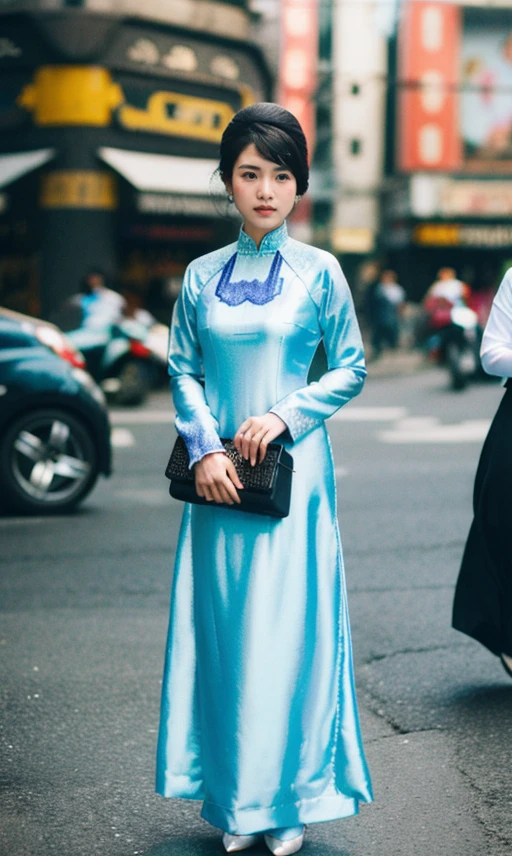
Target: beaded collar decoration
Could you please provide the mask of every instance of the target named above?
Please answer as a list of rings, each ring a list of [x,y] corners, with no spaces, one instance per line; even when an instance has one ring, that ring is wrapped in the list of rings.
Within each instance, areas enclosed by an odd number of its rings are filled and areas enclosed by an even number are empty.
[[[282,291],[283,283],[283,278],[279,276],[283,259],[280,253],[276,251],[268,276],[263,282],[257,279],[249,280],[230,281],[236,261],[237,253],[233,255],[224,268],[215,292],[216,296],[223,302],[231,306],[238,306],[246,300],[257,305],[263,305],[271,301]]]
[[[286,221],[284,221],[281,226],[265,234],[258,248],[252,238],[241,228],[237,245],[237,252],[241,255],[256,255],[258,256],[274,254],[287,241],[288,235]]]

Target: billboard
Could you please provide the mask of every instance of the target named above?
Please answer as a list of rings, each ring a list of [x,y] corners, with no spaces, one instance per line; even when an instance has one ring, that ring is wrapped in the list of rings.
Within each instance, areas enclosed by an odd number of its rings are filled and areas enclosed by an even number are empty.
[[[398,43],[397,162],[399,170],[406,172],[422,171],[447,172],[497,173],[512,172],[512,10],[473,9],[454,3],[408,0],[404,8],[400,24]]]
[[[460,120],[463,144],[463,156],[467,168],[479,170],[483,168],[489,170],[500,169],[504,162],[512,170],[512,13],[502,10],[502,22],[489,25],[483,31],[477,20],[472,21],[470,16],[466,16],[462,46],[461,69],[462,88],[460,106]]]

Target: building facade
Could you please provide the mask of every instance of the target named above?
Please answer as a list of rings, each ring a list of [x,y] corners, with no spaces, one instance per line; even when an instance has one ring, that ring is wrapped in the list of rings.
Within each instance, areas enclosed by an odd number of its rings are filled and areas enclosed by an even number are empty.
[[[382,249],[391,265],[397,268],[411,298],[420,300],[441,266],[450,266],[475,289],[496,288],[505,269],[512,264],[512,18],[512,1],[496,0],[492,4],[472,2],[414,2],[404,1],[393,57],[396,73],[395,93],[390,102],[390,120],[395,130],[388,155],[388,175],[382,210]]]
[[[244,1],[181,0],[171,3],[161,0],[95,0],[72,2],[5,2],[0,13],[0,71],[3,95],[0,106],[0,304],[50,317],[68,296],[78,290],[81,278],[91,267],[101,267],[118,286],[137,290],[142,301],[165,280],[173,288],[190,259],[231,239],[238,229],[211,177],[217,164],[218,146],[224,127],[236,111],[247,104],[271,98],[271,78],[263,55],[250,39],[250,16]]]

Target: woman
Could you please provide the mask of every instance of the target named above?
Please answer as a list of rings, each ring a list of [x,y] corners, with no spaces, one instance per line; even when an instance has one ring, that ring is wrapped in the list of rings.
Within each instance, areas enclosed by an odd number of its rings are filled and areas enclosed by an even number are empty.
[[[512,677],[512,547],[510,517],[510,494],[512,483],[512,446],[510,439],[512,432],[512,288],[512,267],[507,273],[496,295],[483,336],[481,351],[482,366],[488,374],[509,378],[506,382],[507,389],[491,426],[482,451],[476,475],[474,491],[474,518],[467,541],[456,589],[453,611],[453,627],[474,638],[499,657],[507,673]]]
[[[336,512],[335,473],[324,420],[360,392],[366,374],[361,340],[349,289],[336,260],[329,254],[288,238],[285,220],[308,185],[307,146],[299,122],[278,105],[263,103],[240,110],[225,131],[221,143],[220,174],[244,221],[237,242],[198,259],[188,267],[172,321],[169,363],[177,429],[186,442],[198,492],[212,505],[185,505],[176,556],[157,759],[157,791],[164,796],[203,799],[202,817],[224,831],[223,842],[228,853],[248,848],[264,834],[268,848],[277,856],[298,852],[302,844],[305,824],[356,814],[359,801],[371,801],[371,786],[362,747],[356,704],[345,584]],[[290,515],[280,520],[215,505],[237,503],[243,487],[218,438],[232,437],[239,452],[253,464],[264,459],[267,444],[277,439],[294,455],[294,471]],[[317,383],[307,384],[308,367],[323,336],[330,370]]]

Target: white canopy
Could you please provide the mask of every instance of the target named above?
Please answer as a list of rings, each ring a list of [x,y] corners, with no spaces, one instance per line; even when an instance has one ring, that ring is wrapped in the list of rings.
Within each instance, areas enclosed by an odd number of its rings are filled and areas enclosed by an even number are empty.
[[[218,164],[216,160],[172,156],[124,150],[102,146],[98,151],[99,156],[132,184],[137,190],[198,195],[208,195],[211,177]]]
[[[26,152],[4,154],[0,156],[0,188],[8,185],[23,175],[39,167],[55,156],[55,150],[50,148]]]

